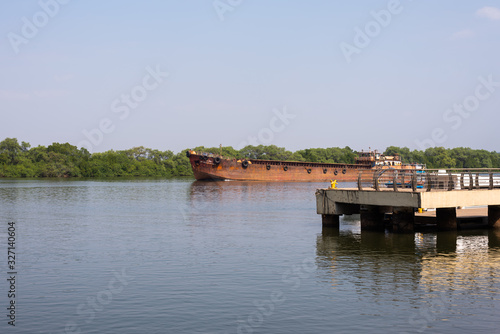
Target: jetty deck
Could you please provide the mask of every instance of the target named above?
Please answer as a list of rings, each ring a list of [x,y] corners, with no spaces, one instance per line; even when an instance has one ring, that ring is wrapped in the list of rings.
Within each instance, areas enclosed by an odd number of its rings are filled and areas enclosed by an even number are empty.
[[[330,189],[320,189],[316,190],[317,213],[322,215],[323,224],[329,226],[335,226],[339,224],[339,216],[346,214],[360,214],[361,229],[382,230],[387,227],[387,217],[389,216],[389,228],[396,232],[413,232],[416,224],[434,217],[434,221],[438,230],[452,230],[460,228],[459,220],[468,217],[484,217],[485,226],[491,228],[500,228],[500,172],[491,170],[441,170],[424,172],[408,171],[376,171],[359,173],[357,188]],[[476,207],[474,211],[459,209],[463,207]]]

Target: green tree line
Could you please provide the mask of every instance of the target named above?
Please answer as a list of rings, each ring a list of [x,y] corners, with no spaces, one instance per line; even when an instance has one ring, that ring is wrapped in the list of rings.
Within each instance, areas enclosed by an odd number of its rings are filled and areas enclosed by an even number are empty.
[[[316,148],[301,150],[294,152],[289,151],[282,147],[278,147],[274,145],[264,146],[265,145],[253,146],[249,145],[239,150],[236,150],[231,147],[226,147],[218,148],[214,147],[210,148],[206,148],[202,146],[194,148],[195,151],[219,154],[225,157],[229,157],[241,159],[283,160],[292,161],[325,162],[323,163],[354,163],[357,153],[348,147],[342,148]]]
[[[25,177],[102,177],[141,176],[171,177],[176,176],[192,176],[192,170],[186,154],[187,149],[175,154],[170,150],[162,151],[141,146],[125,150],[116,151],[112,150],[100,153],[90,153],[84,148],[79,148],[68,143],[54,143],[46,147],[42,146],[32,147],[29,143],[23,142],[19,143],[16,138],[7,138],[0,143],[0,177],[20,178]],[[264,146],[265,145],[253,146],[249,145],[239,150],[229,146],[206,148],[202,146],[194,148],[193,151],[211,153],[233,158],[275,160],[304,161],[328,163],[354,163],[357,153],[349,147],[313,148],[292,152],[274,145]],[[390,146],[385,150],[384,155],[399,155],[404,163],[419,163],[426,164],[427,168],[500,168],[500,153],[483,150],[475,150],[468,148],[460,148],[446,149],[441,147],[429,148],[424,151],[415,150],[411,151],[405,147]]]
[[[399,148],[401,147],[390,146],[385,150],[384,154],[389,155],[399,155],[404,163],[419,163],[426,164],[426,168],[500,168],[500,153],[494,151],[492,152],[485,150],[467,148],[461,147],[448,149],[441,147],[427,148],[425,151],[417,150],[410,151],[407,147]]]
[[[20,144],[16,138],[7,138],[0,143],[0,177],[106,177],[135,176],[159,176],[163,177],[178,176],[191,176],[192,172],[189,160],[184,152],[175,154],[171,151],[161,151],[142,147],[136,147],[128,150],[116,151],[112,150],[101,153],[90,154],[85,148],[78,148],[68,143],[54,143],[46,147],[42,146],[31,148],[29,143],[24,142]]]

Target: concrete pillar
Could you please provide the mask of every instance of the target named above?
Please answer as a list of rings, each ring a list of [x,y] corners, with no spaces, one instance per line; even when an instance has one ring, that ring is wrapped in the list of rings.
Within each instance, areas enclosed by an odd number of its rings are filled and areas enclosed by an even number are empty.
[[[400,233],[414,233],[414,209],[410,207],[395,207],[393,212],[392,219],[392,224],[393,232]]]
[[[338,228],[339,226],[339,215],[326,214],[322,214],[322,221],[323,227],[327,227],[334,228],[332,227]]]
[[[488,208],[488,227],[493,228],[500,228],[500,206],[496,205],[489,205]]]
[[[436,215],[437,227],[438,231],[457,230],[456,208],[452,207],[454,208],[437,208],[436,211]]]
[[[340,231],[338,227],[332,227],[327,225],[323,225],[322,227],[321,242],[324,244],[333,240],[337,242],[340,235]],[[319,247],[320,246],[316,247],[319,248]]]
[[[361,230],[370,230],[383,231],[385,230],[384,221],[384,213],[380,211],[378,207],[369,205],[363,205],[360,210]]]

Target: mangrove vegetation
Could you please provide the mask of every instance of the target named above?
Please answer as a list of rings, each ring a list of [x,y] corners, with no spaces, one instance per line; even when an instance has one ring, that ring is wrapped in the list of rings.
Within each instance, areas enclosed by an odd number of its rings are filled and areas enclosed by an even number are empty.
[[[16,138],[7,138],[0,142],[0,177],[19,178],[58,177],[135,177],[139,176],[154,177],[192,176],[192,170],[186,154],[187,149],[175,154],[169,150],[164,151],[147,148],[141,146],[119,151],[110,150],[102,153],[91,153],[84,148],[79,148],[68,143],[54,143],[48,146],[31,147],[29,143],[23,142],[19,143]],[[427,168],[500,168],[500,153],[461,147],[450,149],[441,147],[429,148],[424,151],[418,150],[411,150],[405,147],[390,146],[383,153],[387,155],[399,155],[404,163],[417,163],[426,164]],[[249,146],[237,150],[232,147],[220,147],[206,148],[202,146],[193,148],[194,151],[218,154],[228,158],[303,161],[331,163],[354,163],[357,153],[349,147],[313,148],[300,150],[293,152],[274,145],[264,146]]]

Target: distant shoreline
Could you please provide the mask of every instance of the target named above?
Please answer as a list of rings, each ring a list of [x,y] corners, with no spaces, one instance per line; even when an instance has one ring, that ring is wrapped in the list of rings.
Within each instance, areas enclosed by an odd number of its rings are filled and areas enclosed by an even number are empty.
[[[79,148],[68,143],[54,143],[46,147],[42,146],[32,147],[29,143],[23,142],[19,143],[16,138],[7,138],[0,142],[0,178],[80,178],[131,178],[144,177],[153,178],[192,177],[193,173],[189,160],[186,155],[188,148],[176,154],[169,150],[162,151],[141,146],[119,151],[110,150],[105,152],[91,154],[84,148]],[[357,152],[348,147],[312,148],[292,152],[274,145],[265,146],[261,145],[256,146],[249,145],[239,150],[235,149],[229,146],[206,148],[202,146],[192,149],[198,152],[204,152],[242,159],[286,160],[329,163],[354,163]],[[424,164],[429,168],[500,168],[500,153],[466,148],[459,148],[447,149],[441,147],[429,148],[424,151],[415,150],[411,151],[405,147],[389,146],[383,153],[387,155],[399,155],[403,163],[417,163]]]

